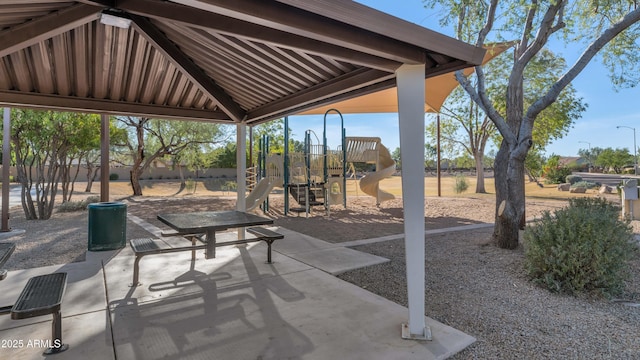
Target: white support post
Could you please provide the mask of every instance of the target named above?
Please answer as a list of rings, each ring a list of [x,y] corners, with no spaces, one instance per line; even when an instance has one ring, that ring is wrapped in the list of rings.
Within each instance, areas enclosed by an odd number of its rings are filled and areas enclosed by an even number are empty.
[[[108,202],[110,190],[109,191],[110,161],[109,148],[110,138],[110,119],[109,115],[101,114],[101,147],[100,190],[100,202]]]
[[[237,154],[236,158],[237,172],[237,194],[236,209],[239,211],[246,211],[246,129],[247,127],[245,123],[238,123],[236,127]],[[238,239],[245,239],[245,234],[244,229],[238,229]]]
[[[401,158],[402,166],[402,192],[404,216],[405,248],[409,315],[408,324],[402,324],[402,337],[406,339],[425,340],[431,340],[431,333],[425,322],[425,255],[424,184],[424,138],[425,128],[424,121],[425,65],[402,65],[396,72],[397,83]]]
[[[10,177],[10,152],[11,148],[10,146],[11,124],[11,110],[8,106],[4,108],[3,123],[3,134],[2,157],[2,203],[1,232],[7,232],[11,230],[9,227],[9,217]]]

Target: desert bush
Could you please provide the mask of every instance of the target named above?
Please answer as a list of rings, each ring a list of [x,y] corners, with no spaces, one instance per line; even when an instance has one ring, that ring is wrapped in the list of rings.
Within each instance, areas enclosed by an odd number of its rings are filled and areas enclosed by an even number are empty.
[[[601,185],[601,184],[597,182],[584,181],[580,181],[571,185],[571,187],[583,187],[589,189],[599,188]]]
[[[463,175],[457,175],[455,178],[454,189],[455,193],[459,194],[465,192],[468,188],[468,183],[466,177]]]
[[[89,204],[100,202],[100,198],[97,196],[88,196],[85,200],[81,201],[68,201],[63,203],[58,206],[58,212],[70,212],[81,211],[86,210]]]
[[[185,181],[185,187],[186,191],[190,193],[194,193],[196,188],[196,183],[193,179],[189,178]]]
[[[547,169],[544,175],[545,183],[550,184],[559,184],[565,182],[567,176],[571,175],[572,171],[569,167],[553,167]]]
[[[554,211],[553,215],[549,212],[544,213],[541,220],[526,229],[524,235],[526,252],[525,267],[530,279],[554,292],[573,294],[588,292],[594,292],[607,296],[619,294],[624,288],[625,280],[629,277],[628,262],[632,256],[637,256],[637,246],[632,242],[633,236],[632,229],[628,222],[619,219],[619,208],[601,198],[577,198],[569,200],[568,207]]]
[[[119,179],[119,175],[116,173],[111,173],[109,176],[109,180],[113,180],[114,181]]]
[[[575,185],[574,184],[582,181],[582,177],[578,175],[569,175],[565,177],[565,181],[566,183],[570,183],[571,185]]]

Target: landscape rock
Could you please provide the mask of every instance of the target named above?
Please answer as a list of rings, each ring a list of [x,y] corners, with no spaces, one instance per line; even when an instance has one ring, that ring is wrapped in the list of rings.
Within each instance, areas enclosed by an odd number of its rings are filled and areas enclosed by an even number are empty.
[[[563,184],[558,184],[557,189],[560,191],[570,191],[571,187],[571,184],[569,183],[561,183]]]
[[[586,190],[588,190],[584,187],[575,187],[570,189],[570,193],[586,193]]]
[[[599,188],[599,193],[602,194],[611,194],[613,191],[613,187],[606,185],[602,185],[600,189]]]

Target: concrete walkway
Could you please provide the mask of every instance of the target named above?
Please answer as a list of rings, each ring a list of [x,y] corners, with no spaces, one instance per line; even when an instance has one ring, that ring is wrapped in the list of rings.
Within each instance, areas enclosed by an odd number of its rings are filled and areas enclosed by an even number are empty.
[[[387,260],[283,229],[276,229],[287,236],[274,244],[274,264],[266,264],[266,245],[255,243],[248,246],[218,248],[216,260],[204,260],[201,252],[196,261],[192,261],[190,252],[148,256],[140,262],[140,286],[131,288],[133,255],[129,247],[116,251],[88,252],[86,262],[9,272],[6,280],[0,282],[0,305],[13,303],[27,280],[32,276],[64,270],[70,275],[63,305],[63,341],[69,344],[69,351],[49,357],[61,359],[397,359],[443,359],[463,349],[476,339],[426,317],[433,336],[433,341],[401,340],[401,324],[407,320],[408,309],[337,278],[333,274]],[[51,316],[12,321],[10,316],[0,316],[0,359],[41,359],[43,348],[51,337]]]

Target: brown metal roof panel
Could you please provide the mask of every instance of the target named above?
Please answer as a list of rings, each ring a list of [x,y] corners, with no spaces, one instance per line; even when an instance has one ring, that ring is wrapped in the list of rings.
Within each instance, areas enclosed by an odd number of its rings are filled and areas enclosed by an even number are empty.
[[[64,0],[40,1],[27,1],[3,0],[0,4],[0,29],[20,24],[37,17],[43,16],[66,7],[73,5],[75,2]]]
[[[289,91],[279,81],[269,74],[256,67],[253,59],[236,54],[224,43],[204,31],[192,31],[188,29],[183,29],[184,33],[177,30],[168,34],[174,42],[180,42],[180,49],[221,86],[235,99],[238,89],[252,89],[252,91],[271,95],[264,95],[266,99],[285,94]],[[234,83],[238,83],[235,96],[229,89]]]
[[[24,51],[13,52],[9,57],[9,70],[14,73],[15,76],[14,89],[25,92],[32,92],[34,88],[31,76],[32,73],[28,63],[28,57]]]
[[[171,88],[174,84],[178,73],[179,73],[173,64],[167,63],[164,76],[159,80],[155,94],[152,103],[159,105],[168,105],[168,99]]]
[[[11,76],[9,71],[5,65],[5,63],[2,58],[1,60],[0,58],[0,90],[8,90],[12,89],[12,85]]]
[[[264,93],[286,94],[287,90],[266,74],[261,72],[252,65],[249,59],[240,59],[221,45],[209,42],[206,46],[203,42],[191,42],[178,35],[176,40],[180,41],[182,51],[188,56],[223,88],[227,89],[221,78],[223,77],[227,79],[231,82],[239,82],[245,84],[246,88],[250,86],[256,90],[262,89]],[[209,55],[213,53],[215,57]]]
[[[150,50],[150,46],[148,42],[138,35],[134,35],[127,61],[127,65],[128,72],[126,77],[125,100],[131,102],[137,102],[139,97],[139,92],[141,84],[143,80],[144,70],[147,65],[147,55]]]
[[[266,87],[258,80],[249,78],[246,73],[243,73],[240,69],[236,70],[234,64],[230,64],[228,60],[224,58],[213,58],[199,55],[196,51],[198,49],[191,49],[185,43],[181,49],[188,55],[193,54],[191,57],[197,65],[201,68],[234,99],[238,102],[245,108],[252,106],[246,103],[247,99],[263,96],[263,101],[267,101],[274,96],[270,94],[274,93],[271,89]],[[246,92],[253,92],[253,97],[247,97],[242,95]]]
[[[112,27],[107,28],[107,27],[101,24],[93,24],[96,25],[91,27],[93,31],[93,55],[88,59],[93,59],[86,64],[89,66],[89,71],[93,73],[93,81],[92,88],[93,90],[92,97],[98,99],[103,99],[107,98],[109,77],[109,70],[111,62],[111,51],[113,44],[113,34]]]
[[[73,63],[71,69],[72,78],[71,78],[74,88],[73,93],[79,97],[88,97],[90,92],[90,64],[92,63],[88,57],[91,46],[89,32],[90,34],[89,23],[72,31],[71,37],[73,41],[72,45],[73,53]]]
[[[234,54],[233,49],[220,49],[224,44],[217,44],[218,51],[225,54],[224,60],[229,66],[229,70],[236,73],[238,77],[244,77],[254,85],[252,86],[258,86],[263,89],[265,94],[270,94],[268,97],[280,96],[286,94],[293,88],[302,88],[301,84],[290,80],[289,78],[282,76],[284,73],[263,59],[256,57],[255,52],[248,53],[243,55]]]
[[[177,106],[181,103],[187,87],[189,85],[189,81],[184,75],[177,71],[174,75],[174,80],[171,87],[170,86],[169,92],[167,98],[166,105],[171,106]]]
[[[65,33],[51,38],[51,44],[52,58],[56,88],[56,93],[64,96],[68,96],[72,94],[70,75],[69,69],[71,69],[72,51],[70,41],[70,33]]]
[[[54,73],[52,63],[49,54],[49,47],[50,41],[45,41],[30,47],[27,52],[32,56],[30,57],[35,76],[34,79],[35,91],[46,94],[51,94],[55,93],[54,84]]]
[[[112,52],[112,60],[109,78],[109,92],[108,97],[113,100],[120,100],[124,99],[124,89],[127,78],[126,59],[129,52],[129,40],[131,36],[130,32],[124,29],[120,29],[114,38],[114,45]]]
[[[168,62],[164,57],[152,48],[149,54],[149,62],[144,75],[143,81],[141,84],[139,102],[146,103],[151,103],[157,92],[158,85],[165,73],[166,67]]]

